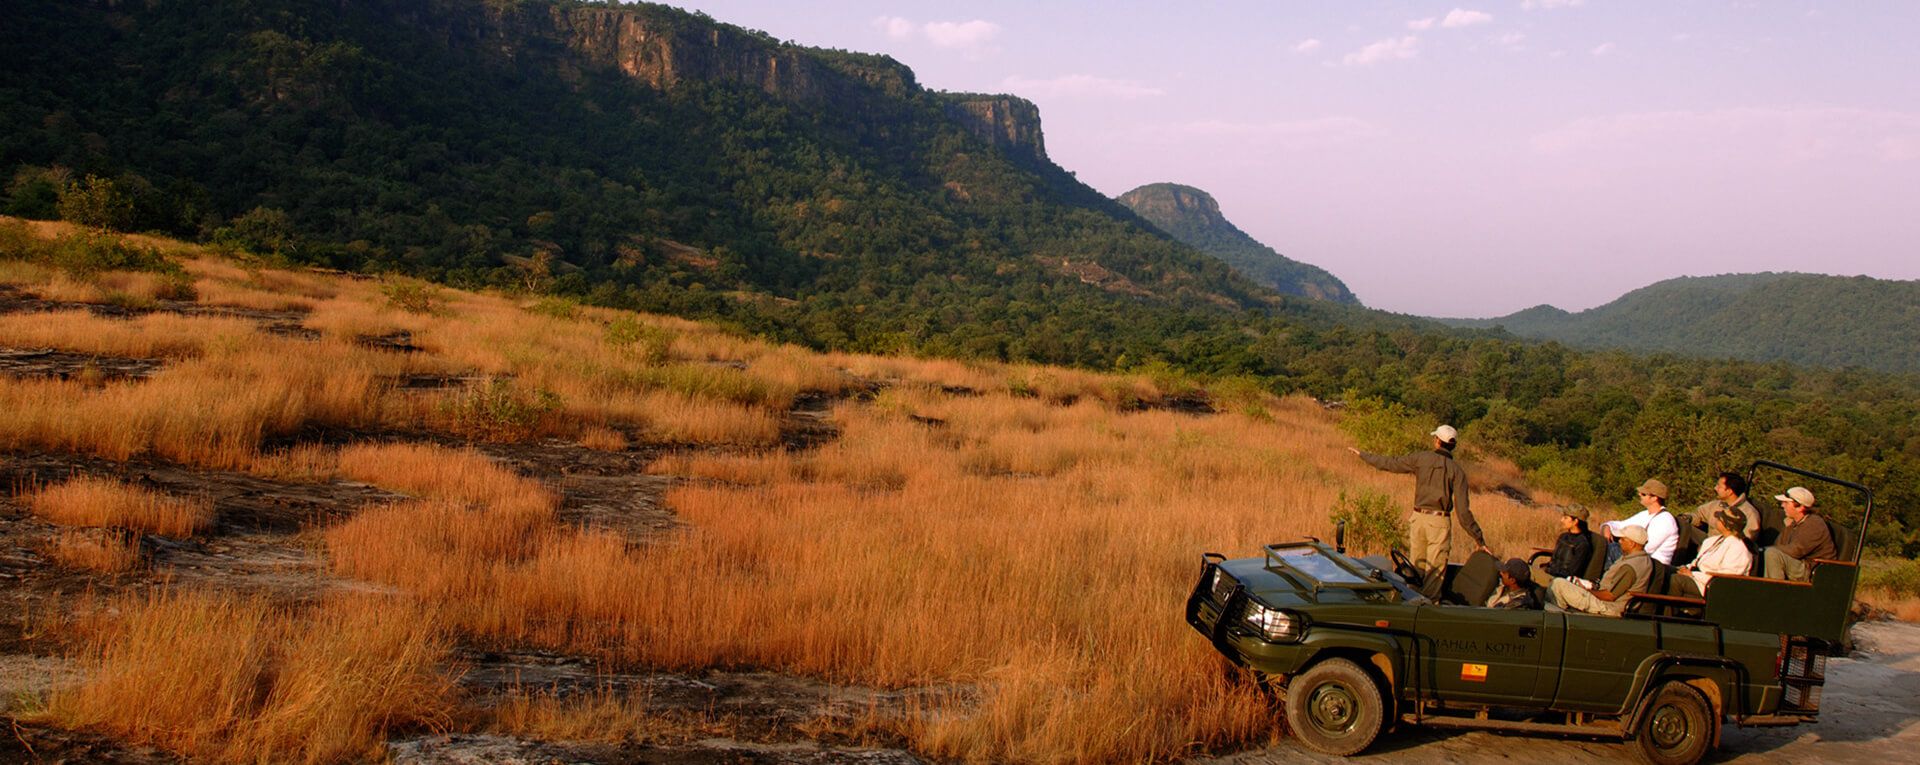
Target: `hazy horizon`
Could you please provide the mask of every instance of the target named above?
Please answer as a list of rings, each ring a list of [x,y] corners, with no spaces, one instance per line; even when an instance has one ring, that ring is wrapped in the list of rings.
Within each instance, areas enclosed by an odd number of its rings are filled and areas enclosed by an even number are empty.
[[[1843,8],[1807,3],[1611,3],[1594,0],[1518,0],[1367,5],[1226,3],[1194,7],[982,2],[965,5],[841,0],[794,5],[754,0],[688,0],[673,4],[801,44],[889,54],[912,68],[922,84],[934,89],[1014,93],[1039,104],[1049,157],[1109,197],[1154,181],[1181,183],[1209,191],[1231,221],[1279,253],[1333,271],[1370,307],[1431,316],[1490,318],[1546,302],[1572,312],[1604,304],[1637,287],[1676,277],[1781,270],[1920,280],[1920,215],[1920,90],[1906,83],[1920,56],[1898,33],[1920,23],[1920,4],[1872,3]]]

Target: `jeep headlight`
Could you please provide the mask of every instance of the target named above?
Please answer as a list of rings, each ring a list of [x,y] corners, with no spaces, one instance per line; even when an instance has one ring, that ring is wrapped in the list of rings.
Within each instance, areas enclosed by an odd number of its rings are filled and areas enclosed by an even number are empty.
[[[1270,608],[1257,601],[1249,600],[1245,617],[1246,623],[1269,642],[1291,642],[1300,639],[1304,632],[1305,626],[1304,619],[1296,614],[1281,610]]]

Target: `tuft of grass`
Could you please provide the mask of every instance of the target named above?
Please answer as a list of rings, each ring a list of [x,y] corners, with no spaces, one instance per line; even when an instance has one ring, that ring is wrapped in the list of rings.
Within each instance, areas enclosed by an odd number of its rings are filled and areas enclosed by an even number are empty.
[[[46,552],[48,557],[61,566],[107,574],[129,571],[138,564],[140,555],[139,539],[137,535],[111,533],[105,534],[75,529],[63,530]]]
[[[70,728],[93,730],[201,760],[226,763],[289,762],[320,763],[381,758],[389,733],[416,728],[443,730],[451,726],[453,680],[445,672],[449,650],[428,616],[403,603],[367,598],[329,600],[309,612],[271,606],[262,599],[207,592],[164,590],[108,602],[82,631],[78,656],[87,679],[76,687],[54,691],[38,718]]]
[[[580,437],[580,444],[587,448],[603,451],[616,452],[625,451],[630,444],[626,436],[617,430],[604,427],[589,427],[583,431]]]
[[[35,492],[26,498],[26,503],[35,514],[52,523],[77,527],[110,527],[174,537],[190,537],[211,525],[214,517],[212,505],[207,500],[172,497],[117,481],[83,475]]]
[[[442,290],[431,283],[408,277],[393,275],[384,278],[381,283],[381,291],[385,296],[389,306],[409,313],[420,314],[433,314],[445,306],[445,300]]]

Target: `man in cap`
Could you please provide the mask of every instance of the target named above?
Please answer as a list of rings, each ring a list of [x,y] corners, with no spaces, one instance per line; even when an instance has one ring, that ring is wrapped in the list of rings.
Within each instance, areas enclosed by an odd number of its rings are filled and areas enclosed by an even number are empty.
[[[1561,514],[1559,520],[1563,532],[1557,538],[1550,558],[1542,568],[1534,568],[1529,575],[1534,583],[1542,587],[1549,587],[1553,579],[1565,577],[1579,578],[1588,576],[1587,571],[1595,552],[1593,542],[1587,526],[1591,514],[1584,506],[1575,504],[1560,507]]]
[[[1671,564],[1678,542],[1678,522],[1666,508],[1668,489],[1664,483],[1656,479],[1649,479],[1636,488],[1638,499],[1643,508],[1642,512],[1623,520],[1603,523],[1602,534],[1611,541],[1617,541],[1621,528],[1638,527],[1644,530],[1645,536],[1642,540],[1645,549],[1652,558],[1663,564]]]
[[[1443,576],[1451,551],[1452,516],[1458,516],[1461,526],[1481,550],[1486,550],[1484,537],[1470,510],[1467,473],[1453,457],[1458,432],[1450,425],[1441,425],[1432,431],[1433,449],[1396,457],[1371,454],[1349,447],[1350,451],[1379,470],[1400,473],[1412,473],[1415,477],[1415,493],[1409,523],[1409,555],[1424,577],[1439,571]]]
[[[1616,539],[1624,555],[1605,572],[1598,587],[1590,590],[1568,579],[1555,579],[1549,589],[1549,603],[1565,610],[1609,616],[1619,616],[1625,608],[1626,598],[1630,593],[1647,591],[1654,572],[1654,561],[1646,552],[1646,529],[1641,526],[1624,526],[1618,530]]]
[[[1530,566],[1522,559],[1514,558],[1506,561],[1499,570],[1501,585],[1489,598],[1485,605],[1489,608],[1519,610],[1540,610],[1542,602],[1530,577]]]
[[[1786,525],[1775,545],[1765,548],[1763,555],[1766,578],[1808,581],[1810,573],[1809,562],[1819,559],[1836,560],[1839,556],[1828,522],[1813,510],[1816,500],[1811,490],[1796,486],[1775,497],[1784,512]]]

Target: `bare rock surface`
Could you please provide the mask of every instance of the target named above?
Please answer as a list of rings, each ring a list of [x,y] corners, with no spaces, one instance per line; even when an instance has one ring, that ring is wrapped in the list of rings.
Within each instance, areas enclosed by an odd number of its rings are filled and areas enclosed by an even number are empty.
[[[141,359],[65,352],[52,349],[34,349],[0,348],[0,375],[19,377],[34,377],[64,379],[91,377],[100,381],[143,379],[150,376],[164,366],[164,362],[152,359]]]

